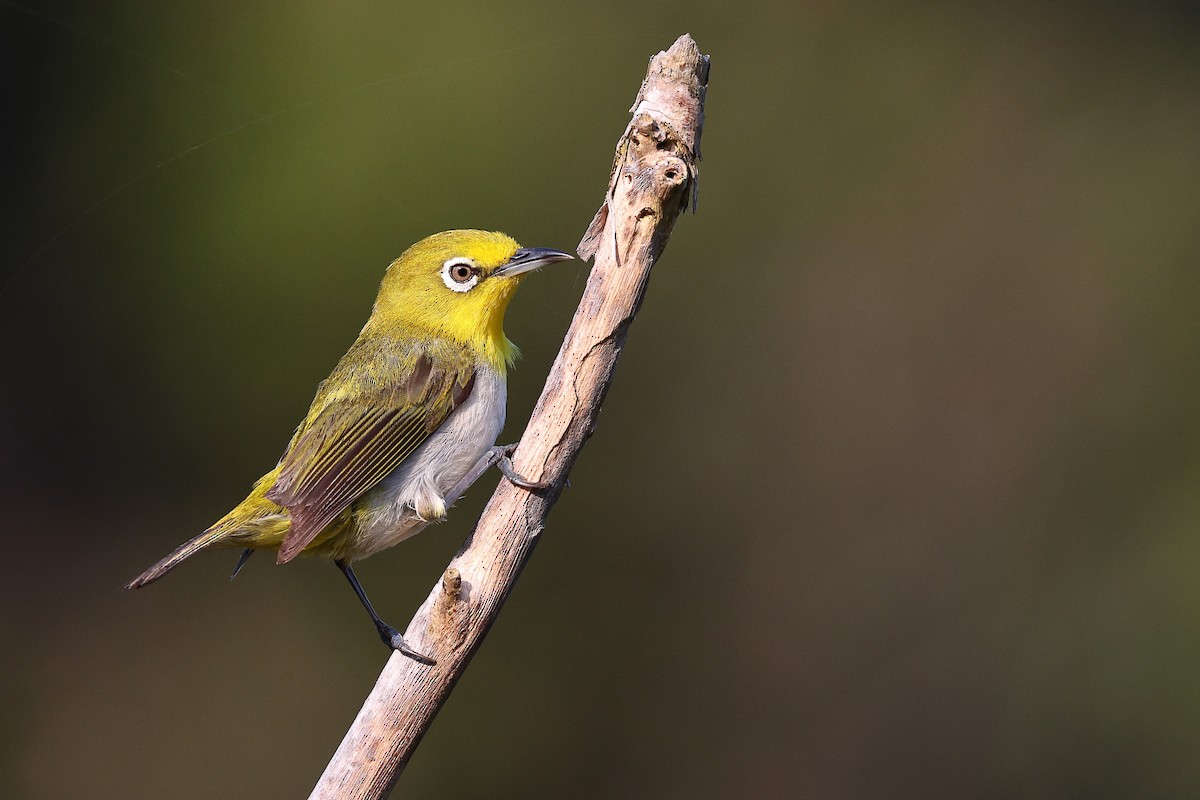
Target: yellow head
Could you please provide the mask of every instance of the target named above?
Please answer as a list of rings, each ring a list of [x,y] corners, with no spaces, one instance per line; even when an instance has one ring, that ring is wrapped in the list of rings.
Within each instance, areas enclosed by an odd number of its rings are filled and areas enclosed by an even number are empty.
[[[503,335],[503,314],[521,278],[545,264],[573,258],[565,252],[541,248],[523,248],[507,234],[477,230],[454,230],[432,235],[414,244],[389,266],[363,335],[378,334],[447,338],[474,348],[501,371],[516,357],[516,347]]]

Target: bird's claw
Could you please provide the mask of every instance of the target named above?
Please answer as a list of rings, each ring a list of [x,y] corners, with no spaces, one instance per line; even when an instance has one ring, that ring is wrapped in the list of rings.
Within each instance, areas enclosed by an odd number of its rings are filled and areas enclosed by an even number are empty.
[[[383,625],[379,630],[381,638],[386,646],[420,663],[431,666],[436,665],[436,660],[413,649],[408,645],[400,632],[391,626]]]
[[[549,483],[529,480],[517,472],[512,464],[511,457],[518,444],[514,444],[499,446],[494,449],[496,453],[496,465],[505,478],[515,485],[528,491],[535,492],[549,488]]]

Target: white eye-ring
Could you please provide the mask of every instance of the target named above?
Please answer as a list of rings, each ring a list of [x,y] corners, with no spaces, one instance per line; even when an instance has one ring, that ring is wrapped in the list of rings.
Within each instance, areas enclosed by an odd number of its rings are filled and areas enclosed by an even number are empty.
[[[457,292],[467,292],[476,286],[480,278],[479,268],[469,259],[459,257],[447,260],[443,265],[441,276],[444,283],[451,290]]]

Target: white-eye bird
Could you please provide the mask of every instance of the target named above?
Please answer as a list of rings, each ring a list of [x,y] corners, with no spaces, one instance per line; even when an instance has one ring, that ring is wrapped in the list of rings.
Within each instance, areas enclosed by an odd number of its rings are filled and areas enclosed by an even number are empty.
[[[506,234],[476,230],[457,230],[435,234],[413,245],[388,267],[370,317],[357,339],[317,391],[314,401],[276,467],[256,482],[249,496],[211,527],[184,544],[128,584],[129,589],[146,586],[200,550],[219,547],[244,548],[235,573],[255,549],[278,549],[278,564],[304,554],[330,557],[347,577],[386,645],[426,664],[434,661],[408,647],[401,634],[378,617],[352,570],[352,563],[408,538],[432,522],[441,521],[456,499],[456,485],[493,446],[505,420],[507,370],[518,353],[503,331],[504,312],[521,278],[545,264],[573,258],[563,251],[521,247]],[[511,481],[532,487],[501,460],[502,469]]]

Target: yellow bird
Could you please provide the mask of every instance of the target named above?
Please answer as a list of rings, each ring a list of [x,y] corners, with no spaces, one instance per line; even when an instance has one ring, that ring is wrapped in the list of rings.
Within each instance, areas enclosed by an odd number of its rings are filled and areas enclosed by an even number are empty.
[[[148,585],[200,550],[219,547],[244,548],[234,575],[256,549],[278,549],[278,564],[302,555],[327,556],[340,568],[370,615],[384,644],[426,664],[434,661],[408,647],[400,633],[379,618],[352,570],[352,563],[400,542],[445,517],[447,508],[458,499],[459,481],[490,451],[505,422],[506,375],[518,352],[502,331],[504,312],[521,278],[545,264],[572,258],[568,253],[546,248],[522,248],[506,234],[476,230],[456,230],[435,234],[413,245],[388,267],[370,317],[357,339],[317,391],[314,401],[277,466],[256,482],[248,497],[212,526],[184,544],[128,584],[128,590]],[[501,469],[510,480],[526,488],[537,488],[514,473],[506,458],[500,458]]]

